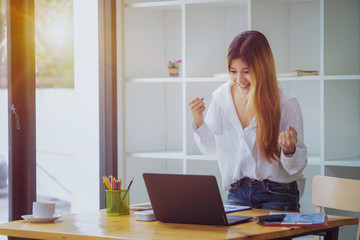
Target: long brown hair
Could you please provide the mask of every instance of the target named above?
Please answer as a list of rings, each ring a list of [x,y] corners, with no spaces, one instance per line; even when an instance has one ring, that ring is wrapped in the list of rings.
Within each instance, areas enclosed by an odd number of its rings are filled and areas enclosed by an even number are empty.
[[[271,162],[278,159],[280,156],[280,151],[278,145],[278,140],[280,124],[280,102],[279,89],[276,74],[274,59],[270,46],[265,36],[261,33],[257,31],[245,31],[234,38],[229,47],[227,58],[229,71],[232,60],[240,58],[243,61],[249,66],[249,71],[251,79],[251,88],[249,94],[248,105],[248,111],[251,115],[255,115],[257,123],[256,144],[259,147],[261,155],[266,161]]]

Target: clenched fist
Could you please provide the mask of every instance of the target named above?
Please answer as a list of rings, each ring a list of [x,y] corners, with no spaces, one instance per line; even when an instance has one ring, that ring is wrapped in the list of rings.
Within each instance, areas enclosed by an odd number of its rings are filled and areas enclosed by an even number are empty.
[[[193,99],[188,103],[188,104],[193,115],[195,125],[196,125],[198,129],[202,124],[204,120],[204,114],[203,114],[205,110],[205,105],[203,101],[204,99],[204,97],[201,98],[197,97]]]
[[[297,137],[297,133],[295,129],[293,127],[289,126],[288,126],[287,130],[284,131],[280,133],[278,140],[278,142],[280,145],[285,155],[294,153],[296,149]]]

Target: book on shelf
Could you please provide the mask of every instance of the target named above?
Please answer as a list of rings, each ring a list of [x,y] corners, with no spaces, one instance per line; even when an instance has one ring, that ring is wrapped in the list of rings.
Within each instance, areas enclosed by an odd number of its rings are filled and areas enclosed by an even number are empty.
[[[313,70],[296,70],[291,72],[277,73],[278,78],[279,77],[283,77],[296,76],[310,76],[319,75],[319,71]]]
[[[324,213],[285,213],[285,214],[285,218],[281,221],[268,221],[270,222],[265,221],[264,224],[266,226],[306,226],[310,227],[327,226],[327,215]],[[280,214],[284,214],[284,213],[282,213],[270,212],[270,215]]]

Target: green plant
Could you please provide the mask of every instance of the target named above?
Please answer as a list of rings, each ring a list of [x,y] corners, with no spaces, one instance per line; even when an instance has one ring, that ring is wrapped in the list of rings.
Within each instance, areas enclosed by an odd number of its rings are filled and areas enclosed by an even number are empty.
[[[181,67],[182,60],[181,59],[179,60],[175,60],[173,61],[169,60],[168,68],[175,68],[177,69]]]

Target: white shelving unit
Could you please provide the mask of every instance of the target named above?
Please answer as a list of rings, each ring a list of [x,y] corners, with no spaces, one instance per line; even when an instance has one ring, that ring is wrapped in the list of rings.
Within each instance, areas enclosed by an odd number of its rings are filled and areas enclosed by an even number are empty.
[[[132,192],[133,203],[147,201],[146,190],[141,177],[143,172],[197,173],[215,175],[221,187],[221,179],[215,156],[205,156],[200,154],[194,141],[191,128],[192,115],[186,103],[196,96],[204,96],[206,105],[209,106],[212,92],[224,82],[228,81],[228,77],[214,77],[214,74],[227,72],[226,59],[227,48],[233,38],[240,32],[251,29],[261,31],[268,38],[276,60],[278,72],[289,72],[297,69],[318,70],[320,74],[316,76],[290,77],[278,77],[281,87],[286,88],[297,96],[302,108],[304,120],[305,140],[308,150],[309,165],[305,171],[307,179],[306,190],[301,200],[302,211],[314,211],[311,201],[311,187],[312,177],[318,174],[360,179],[360,22],[360,0],[339,1],[335,0],[207,0],[145,1],[124,0],[124,63],[126,96],[124,113],[126,120],[125,161],[127,178],[135,177],[137,181]],[[183,59],[180,78],[168,78],[167,61],[176,59]]]

